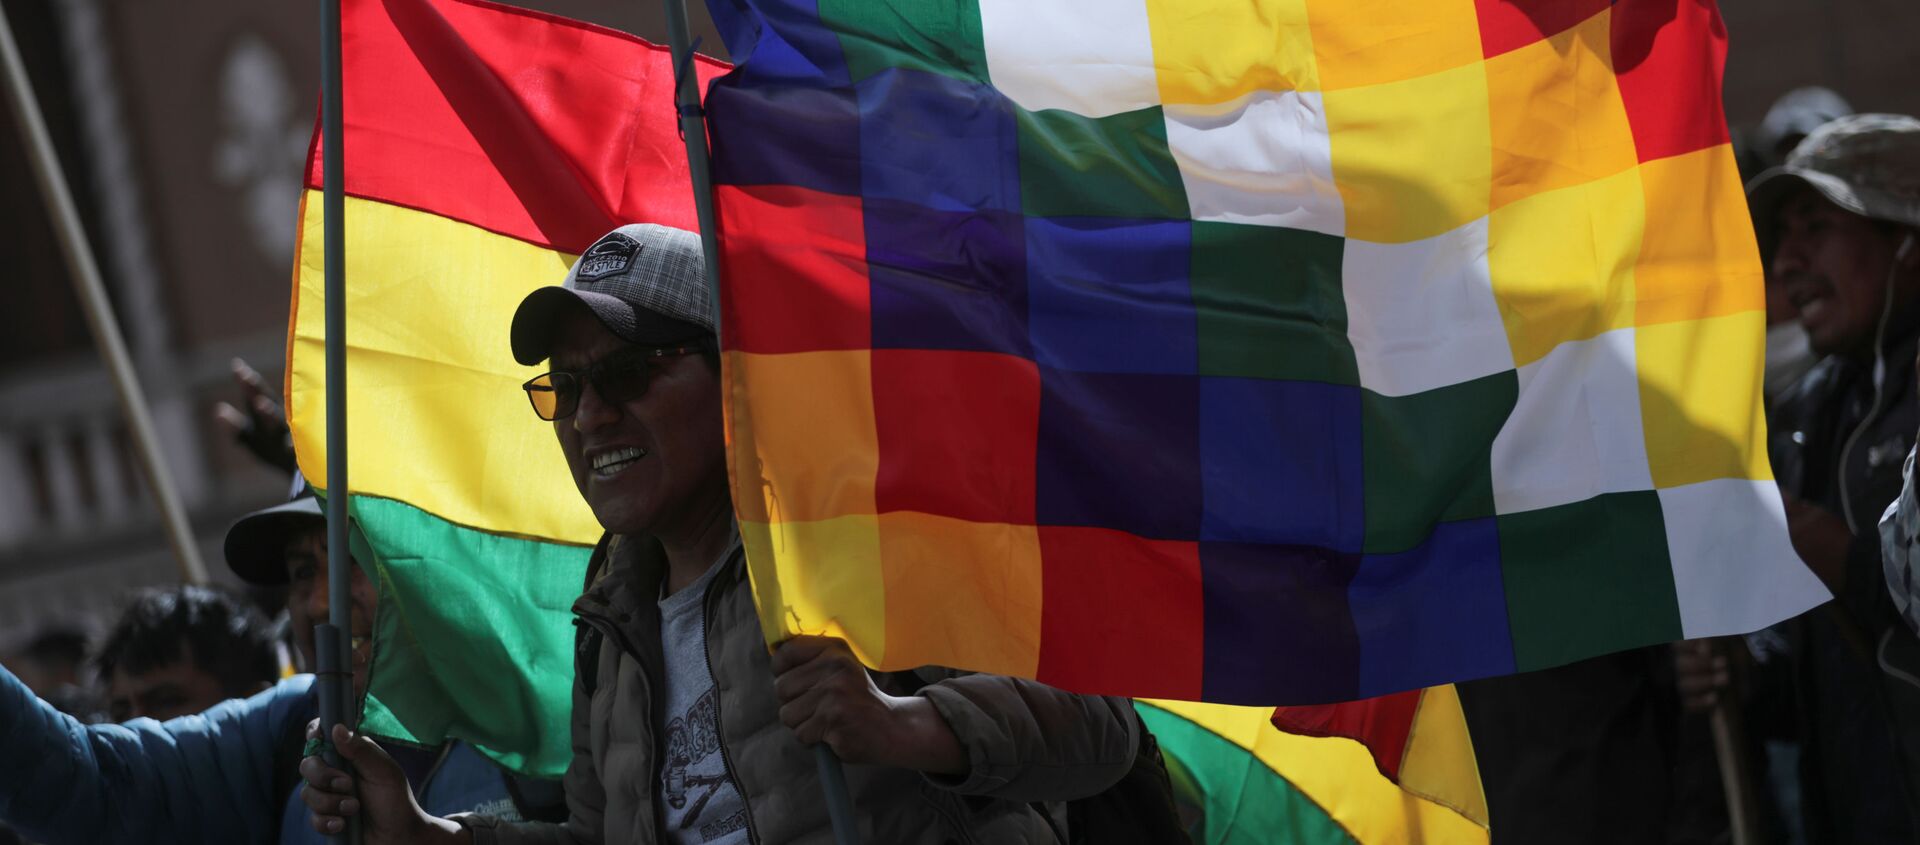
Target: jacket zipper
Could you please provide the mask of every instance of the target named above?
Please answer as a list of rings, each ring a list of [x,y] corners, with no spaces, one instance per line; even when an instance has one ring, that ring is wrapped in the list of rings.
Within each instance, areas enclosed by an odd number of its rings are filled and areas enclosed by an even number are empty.
[[[609,620],[595,613],[582,612],[578,615],[591,626],[598,630],[604,636],[615,641],[617,647],[630,656],[640,664],[644,671],[647,666],[646,662],[621,630]]]
[[[635,660],[640,667],[642,676],[648,675],[648,664],[622,630],[610,620],[596,613],[580,612],[576,614],[604,636],[614,641],[617,648]],[[649,734],[653,739],[653,746],[649,751],[650,769],[658,765],[662,757],[658,730],[649,730]],[[656,823],[661,821],[656,807],[655,817]],[[650,784],[648,788],[650,793],[654,785]],[[649,774],[650,779],[656,775]]]
[[[746,791],[742,789],[735,775],[725,738],[723,696],[716,693],[714,697],[715,707],[715,729],[720,739],[718,743],[725,773],[740,796],[749,843],[760,843],[754,821],[750,801]],[[708,631],[712,623],[714,596],[722,574],[717,572],[713,581],[709,583],[703,596],[702,650],[710,680],[714,678]]]

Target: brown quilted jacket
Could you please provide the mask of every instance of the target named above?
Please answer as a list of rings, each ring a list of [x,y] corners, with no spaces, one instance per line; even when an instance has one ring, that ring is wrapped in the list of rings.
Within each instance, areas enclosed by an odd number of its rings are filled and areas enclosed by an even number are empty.
[[[973,770],[963,779],[933,778],[908,770],[848,765],[846,771],[863,842],[890,845],[965,843],[1053,843],[1056,835],[1029,802],[1059,802],[1098,793],[1118,781],[1132,765],[1140,723],[1125,699],[1073,695],[1027,680],[937,670],[931,685],[898,676],[876,676],[882,688],[899,695],[914,687],[940,710],[970,756]],[[656,601],[665,571],[664,556],[655,542],[644,538],[610,538],[595,552],[587,591],[573,606],[580,621],[604,635],[597,653],[591,694],[576,679],[573,719],[574,757],[564,778],[570,817],[563,825],[508,823],[476,816],[463,819],[478,845],[621,845],[663,842],[655,812],[657,668],[663,661]],[[720,700],[720,729],[724,758],[748,806],[750,839],[758,844],[833,842],[812,752],[779,722],[770,661],[748,585],[743,555],[736,546],[706,594],[706,648]]]

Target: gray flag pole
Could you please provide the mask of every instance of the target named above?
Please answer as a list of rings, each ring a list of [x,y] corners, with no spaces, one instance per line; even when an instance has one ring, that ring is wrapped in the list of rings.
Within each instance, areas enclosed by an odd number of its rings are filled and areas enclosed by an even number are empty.
[[[675,104],[682,136],[685,141],[694,192],[716,338],[722,325],[719,274],[719,258],[713,212],[710,163],[698,80],[687,21],[684,0],[664,0],[676,77]],[[859,845],[859,835],[853,812],[853,806],[841,761],[829,746],[823,743],[814,747],[816,765],[837,845]]]
[[[157,438],[143,390],[132,363],[88,239],[57,156],[4,10],[0,10],[0,63],[4,64],[8,99],[54,228],[89,329],[105,361],[130,432],[141,468],[158,509],[183,580],[194,585],[207,582],[207,576],[185,512]]]
[[[324,315],[325,333],[324,351],[327,488],[326,521],[329,613],[326,622],[315,625],[319,720],[328,741],[322,754],[328,764],[345,770],[347,764],[330,742],[335,725],[348,724],[353,702],[350,636],[351,622],[349,522],[344,266],[343,110],[340,0],[321,0]],[[359,817],[349,819],[345,833],[328,836],[335,845],[363,840]]]

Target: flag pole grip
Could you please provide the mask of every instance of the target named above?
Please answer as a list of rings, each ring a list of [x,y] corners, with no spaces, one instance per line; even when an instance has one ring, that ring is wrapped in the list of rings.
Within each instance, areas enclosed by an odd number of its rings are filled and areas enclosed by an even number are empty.
[[[324,731],[321,756],[329,766],[345,769],[344,760],[332,743],[331,726],[345,722],[341,706],[344,700],[342,681],[347,683],[346,689],[350,689],[350,675],[342,670],[347,645],[343,641],[343,631],[330,623],[321,623],[314,626],[316,666],[315,678],[320,722]]]
[[[351,768],[332,741],[333,725],[345,724],[351,727],[346,708],[352,693],[352,680],[349,656],[348,630],[329,623],[315,625],[316,692],[322,736],[321,757],[330,767],[351,773]],[[336,844],[361,841],[362,834],[359,816],[348,818],[348,827],[344,833],[328,835],[328,841]]]

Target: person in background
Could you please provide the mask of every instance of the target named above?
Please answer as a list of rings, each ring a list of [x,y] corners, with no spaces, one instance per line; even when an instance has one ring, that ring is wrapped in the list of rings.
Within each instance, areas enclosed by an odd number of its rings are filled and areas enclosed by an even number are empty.
[[[1840,95],[1824,87],[1810,86],[1792,90],[1775,101],[1756,131],[1753,144],[1766,168],[1778,167],[1809,134],[1829,122],[1853,114],[1852,107]],[[1766,310],[1767,332],[1764,391],[1768,407],[1802,378],[1821,359],[1813,350],[1789,294],[1787,285],[1770,271],[1766,276]]]
[[[268,625],[258,613],[224,592],[191,585],[147,590],[135,596],[110,633],[95,660],[99,678],[106,684],[109,713],[114,722],[141,717],[163,720],[203,711],[227,699],[243,698],[268,688],[279,678],[279,666]]]
[[[1808,135],[1829,122],[1854,114],[1854,109],[1846,99],[1831,89],[1819,86],[1807,86],[1791,90],[1777,99],[1769,108],[1756,132],[1755,145],[1767,168],[1780,166]]]
[[[88,634],[80,627],[64,624],[52,624],[44,627],[28,639],[25,645],[5,661],[33,693],[62,711],[85,721],[99,721],[103,708],[87,675],[87,658],[90,646]]]
[[[325,840],[310,827],[299,793],[298,770],[309,722],[317,716],[313,675],[297,675],[245,699],[226,700],[200,712],[169,719],[135,718],[122,724],[86,726],[34,697],[12,674],[0,667],[0,821],[12,825],[32,841],[56,845],[112,845],[116,843],[271,843],[317,845]],[[313,620],[327,618],[327,553],[323,516],[312,491],[298,481],[290,501],[243,517],[226,534],[226,560],[236,575],[247,582],[288,585],[290,616],[310,633]],[[435,748],[390,748],[416,802],[444,813],[479,811],[509,817],[547,817],[560,802],[558,782],[514,778],[462,742]],[[358,567],[352,575],[353,686],[357,697],[364,694],[370,650],[368,638],[379,597]],[[109,649],[108,674],[124,674],[153,655],[191,662],[209,648],[186,636],[184,649],[144,643]],[[261,662],[248,636],[246,666]],[[157,705],[130,695],[129,710]]]
[[[1774,283],[1783,286],[1805,329],[1811,351],[1826,358],[1773,402],[1772,423],[1783,435],[1774,439],[1773,466],[1785,497],[1789,532],[1796,551],[1833,591],[1837,600],[1800,617],[1788,630],[1802,757],[1803,809],[1809,841],[1914,842],[1920,830],[1920,639],[1897,619],[1884,571],[1878,519],[1901,490],[1901,459],[1909,450],[1920,422],[1920,395],[1915,384],[1915,355],[1920,343],[1920,119],[1867,113],[1834,120],[1809,134],[1780,166],[1756,177],[1747,188],[1762,255]]]
[[[1763,381],[1763,398],[1768,411],[1772,410],[1781,396],[1791,391],[1822,358],[1814,351],[1805,329],[1791,300],[1788,286],[1771,273],[1765,276],[1766,328],[1765,359]]]
[[[19,650],[0,660],[0,666],[12,666],[30,691],[59,711],[88,724],[103,719],[102,707],[92,685],[86,682],[85,672],[90,638],[82,628],[64,624],[50,624],[35,632]],[[24,840],[8,826],[0,823],[0,845],[23,845]]]

